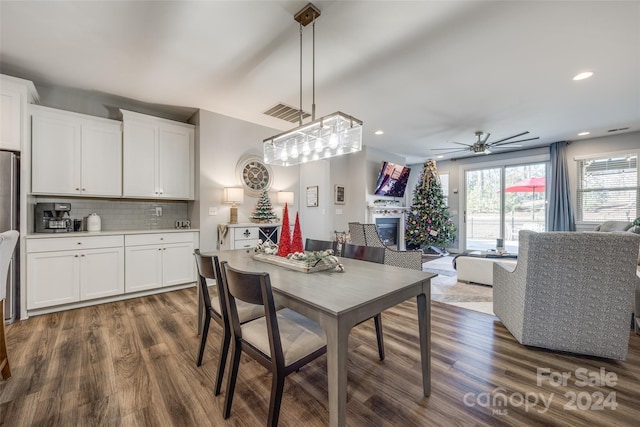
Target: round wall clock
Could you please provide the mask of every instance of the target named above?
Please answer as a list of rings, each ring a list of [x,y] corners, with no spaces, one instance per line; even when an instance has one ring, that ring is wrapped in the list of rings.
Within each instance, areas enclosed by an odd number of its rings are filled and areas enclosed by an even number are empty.
[[[238,163],[236,167],[237,174],[244,187],[247,194],[256,197],[260,195],[263,190],[269,190],[271,187],[273,179],[273,175],[271,167],[264,163],[263,159],[255,155],[251,155],[242,158]]]

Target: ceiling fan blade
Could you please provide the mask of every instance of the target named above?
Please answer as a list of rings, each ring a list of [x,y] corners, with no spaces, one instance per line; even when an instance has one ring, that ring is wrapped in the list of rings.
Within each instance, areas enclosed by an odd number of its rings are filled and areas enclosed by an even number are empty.
[[[455,150],[442,153],[439,153],[439,155],[444,155],[454,153],[460,152],[469,151],[468,149],[457,149],[459,150]]]
[[[535,137],[531,138],[514,141],[498,143],[494,143],[490,144],[490,146],[495,147],[495,146],[511,144],[528,141],[535,140],[539,139],[539,137]]]
[[[491,146],[491,149],[508,149],[516,147],[524,147],[521,145],[509,145],[508,147],[503,145],[499,145],[501,146]],[[511,144],[510,142],[509,144]]]
[[[445,148],[434,148],[430,149],[431,151],[440,150],[452,150],[457,148],[454,147],[449,147]],[[460,148],[460,149],[456,149],[462,151],[463,150],[469,150],[469,148]]]
[[[472,147],[472,145],[470,144],[466,144],[453,141],[451,143],[459,145],[462,145],[468,147]]]
[[[491,143],[491,145],[495,145],[504,141],[505,141],[521,136],[529,133],[529,131],[526,131],[519,134],[514,135]]]

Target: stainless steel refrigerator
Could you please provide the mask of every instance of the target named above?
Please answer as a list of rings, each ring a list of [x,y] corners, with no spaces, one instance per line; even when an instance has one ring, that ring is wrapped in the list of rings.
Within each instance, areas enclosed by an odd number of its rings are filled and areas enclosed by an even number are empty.
[[[13,152],[5,151],[0,151],[0,232],[11,230],[19,230],[19,156]],[[5,323],[11,323],[17,318],[19,311],[19,241],[10,264],[8,278],[6,284],[0,284],[0,286],[6,286],[7,290],[5,304]]]

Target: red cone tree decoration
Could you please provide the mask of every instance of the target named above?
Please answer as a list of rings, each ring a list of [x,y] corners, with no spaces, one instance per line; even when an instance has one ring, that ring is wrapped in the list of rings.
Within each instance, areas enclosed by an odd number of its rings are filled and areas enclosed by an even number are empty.
[[[286,202],[285,204],[283,214],[283,219],[282,223],[281,232],[278,245],[278,251],[277,255],[281,257],[286,257],[291,251],[291,238],[289,222],[288,208]]]
[[[296,217],[293,235],[291,247],[291,252],[304,252],[303,243],[300,225],[299,220],[298,213],[296,213]]]

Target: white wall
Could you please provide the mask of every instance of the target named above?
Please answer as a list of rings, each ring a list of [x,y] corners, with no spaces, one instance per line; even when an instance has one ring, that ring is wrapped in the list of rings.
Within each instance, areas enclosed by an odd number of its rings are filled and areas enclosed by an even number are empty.
[[[201,109],[193,120],[199,124],[197,139],[198,148],[199,188],[199,199],[194,204],[199,206],[200,247],[203,252],[217,249],[217,226],[229,222],[230,205],[222,203],[223,187],[240,187],[241,184],[236,175],[236,165],[243,155],[250,153],[262,156],[262,139],[278,133],[276,130]],[[268,194],[277,214],[281,215],[280,206],[276,204],[276,191],[294,191],[294,206],[289,207],[290,217],[294,220],[300,198],[297,185],[299,172],[297,166],[285,167],[273,166],[274,182]],[[258,199],[245,194],[244,204],[239,205],[239,222],[248,222]],[[218,215],[212,217],[208,214],[210,206],[218,209]]]

